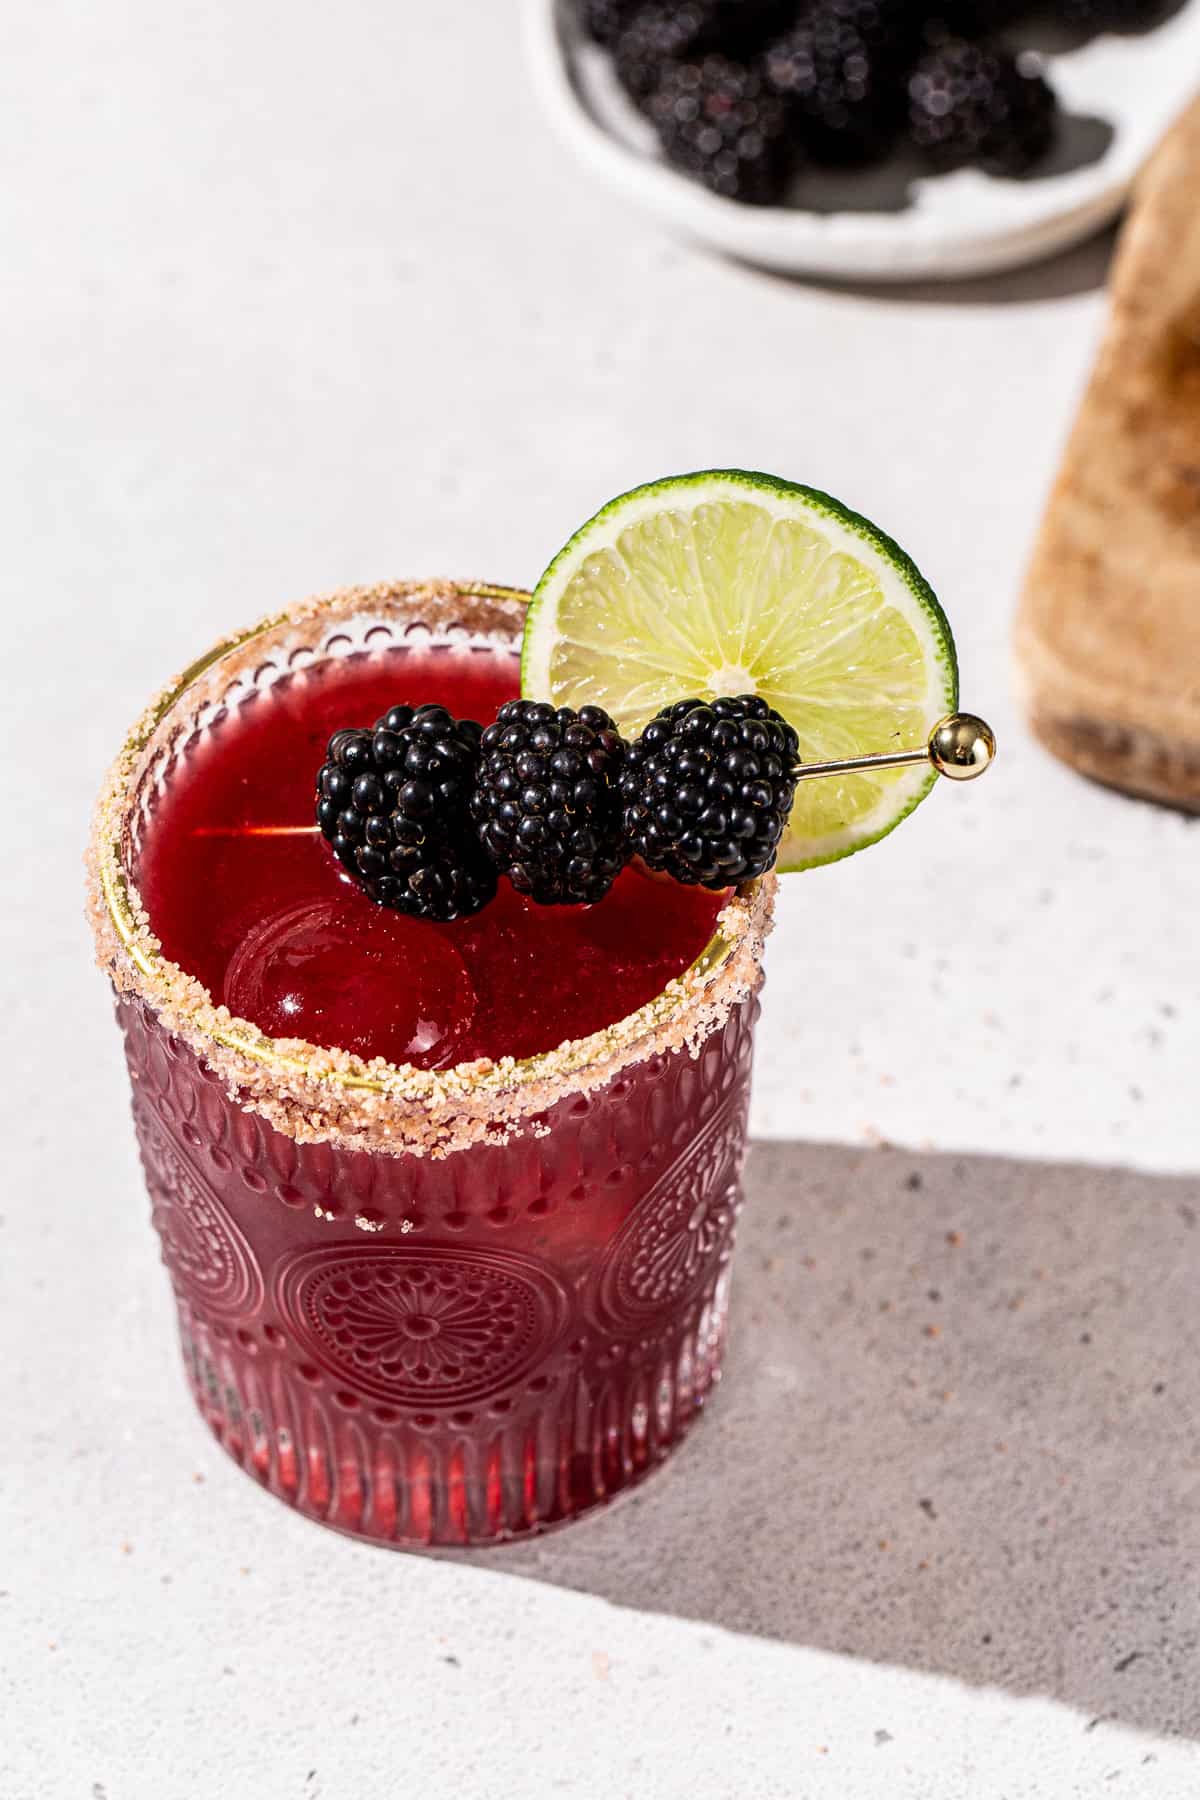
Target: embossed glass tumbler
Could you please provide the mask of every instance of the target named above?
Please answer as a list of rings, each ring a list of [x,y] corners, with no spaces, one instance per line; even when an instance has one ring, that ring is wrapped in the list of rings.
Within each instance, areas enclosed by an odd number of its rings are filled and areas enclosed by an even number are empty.
[[[550,1054],[425,1072],[268,1037],[216,1005],[197,980],[164,958],[137,893],[139,847],[180,758],[265,687],[328,657],[409,653],[512,659],[519,637],[525,597],[511,590],[444,583],[357,590],[299,607],[215,648],[151,705],[129,738],[103,790],[90,856],[90,902],[102,964],[114,984],[132,1084],[134,1118],[153,1215],[177,1303],[185,1369],[199,1409],[223,1447],[260,1484],[312,1519],[391,1545],[484,1544],[550,1528],[604,1502],[653,1470],[682,1438],[718,1376],[725,1329],[762,947],[772,899],[770,878],[729,899],[705,953],[646,1007]]]

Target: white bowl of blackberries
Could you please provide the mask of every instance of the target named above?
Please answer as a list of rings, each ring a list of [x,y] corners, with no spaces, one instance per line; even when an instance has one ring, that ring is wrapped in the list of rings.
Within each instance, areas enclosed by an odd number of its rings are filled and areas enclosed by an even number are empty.
[[[1199,0],[1042,0],[1039,9],[1017,0],[544,0],[528,0],[544,94],[577,150],[657,212],[723,247],[776,266],[902,274],[947,265],[948,272],[970,272],[1043,254],[1111,217],[1143,155],[1188,96],[1200,58]]]

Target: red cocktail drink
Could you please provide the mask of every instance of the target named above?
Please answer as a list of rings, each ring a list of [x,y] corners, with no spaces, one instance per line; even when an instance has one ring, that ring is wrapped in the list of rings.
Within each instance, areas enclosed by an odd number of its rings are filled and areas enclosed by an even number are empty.
[[[754,1002],[771,882],[724,897],[625,871],[607,898],[591,907],[536,907],[507,887],[474,917],[443,925],[383,911],[347,879],[312,826],[314,777],[331,731],[370,723],[395,701],[435,701],[485,723],[516,690],[521,596],[443,586],[356,592],[302,608],[213,653],[146,714],[109,779],[93,848],[97,932],[126,1040],[138,1137],[196,1401],[222,1444],[266,1486],[311,1517],[396,1544],[488,1542],[561,1523],[639,1479],[678,1442],[719,1371],[745,1126]]]

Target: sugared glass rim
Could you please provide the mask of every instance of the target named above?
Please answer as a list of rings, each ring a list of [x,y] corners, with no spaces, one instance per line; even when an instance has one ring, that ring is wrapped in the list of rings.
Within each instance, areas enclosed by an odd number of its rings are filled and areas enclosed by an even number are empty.
[[[750,883],[730,897],[706,946],[692,964],[642,1007],[599,1031],[530,1057],[486,1060],[430,1071],[269,1035],[215,1003],[207,988],[163,956],[128,870],[135,803],[166,725],[186,695],[201,701],[180,727],[195,729],[207,706],[223,705],[218,676],[257,680],[256,657],[285,635],[317,631],[309,661],[334,653],[326,626],[357,615],[406,617],[407,629],[440,623],[463,636],[511,642],[530,596],[526,590],[482,582],[430,581],[347,589],[301,603],[217,642],[156,696],[129,732],[100,794],[88,856],[90,908],[100,961],[119,995],[141,998],[249,1104],[296,1138],[342,1138],[358,1147],[443,1152],[469,1141],[503,1136],[506,1123],[542,1110],[566,1093],[611,1079],[622,1065],[642,1055],[701,1042],[758,982],[762,941],[770,925],[773,877]]]

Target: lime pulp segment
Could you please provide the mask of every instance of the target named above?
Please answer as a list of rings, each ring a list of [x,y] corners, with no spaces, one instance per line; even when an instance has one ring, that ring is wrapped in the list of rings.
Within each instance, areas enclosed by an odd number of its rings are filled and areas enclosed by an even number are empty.
[[[659,709],[681,698],[757,693],[791,722],[805,763],[915,748],[957,703],[957,669],[950,628],[932,591],[906,555],[882,532],[823,493],[766,476],[736,471],[712,471],[657,482],[615,499],[580,529],[550,565],[535,591],[525,629],[521,691],[563,705],[605,707],[627,734],[637,733]],[[836,775],[800,784],[777,866],[782,870],[809,867],[845,856],[883,836],[913,809],[937,779],[927,766]]]

